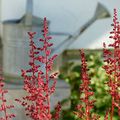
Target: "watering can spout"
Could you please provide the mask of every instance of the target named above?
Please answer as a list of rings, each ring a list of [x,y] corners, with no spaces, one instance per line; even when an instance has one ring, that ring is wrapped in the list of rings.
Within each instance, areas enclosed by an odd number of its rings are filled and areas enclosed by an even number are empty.
[[[106,18],[111,16],[109,12],[105,6],[100,3],[98,3],[95,14],[94,16],[98,19]]]
[[[33,5],[33,0],[27,0],[26,7],[26,12],[25,21],[25,25],[28,26],[32,25],[32,19]]]

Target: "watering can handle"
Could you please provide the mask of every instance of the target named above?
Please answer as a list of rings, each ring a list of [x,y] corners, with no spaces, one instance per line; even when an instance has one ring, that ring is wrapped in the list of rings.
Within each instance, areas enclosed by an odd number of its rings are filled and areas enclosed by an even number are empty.
[[[32,19],[33,5],[33,0],[27,0],[26,6],[26,10],[25,23],[26,26],[31,26],[32,24]]]

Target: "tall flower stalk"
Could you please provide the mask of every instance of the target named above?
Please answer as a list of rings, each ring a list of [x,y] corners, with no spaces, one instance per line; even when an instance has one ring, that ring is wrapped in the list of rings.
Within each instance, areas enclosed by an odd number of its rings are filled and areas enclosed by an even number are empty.
[[[83,93],[84,96],[81,98],[79,99],[85,104],[81,104],[77,106],[77,108],[78,112],[74,112],[78,117],[84,120],[98,120],[99,118],[99,116],[94,114],[94,115],[91,114],[91,110],[94,106],[94,104],[95,100],[90,100],[91,96],[95,93],[91,90],[93,89],[90,87],[90,80],[89,76],[87,72],[88,71],[87,67],[87,63],[85,57],[84,51],[82,50],[80,50],[81,62],[81,70],[82,80],[82,84],[80,86],[80,92]]]
[[[52,115],[50,112],[50,96],[54,93],[56,84],[56,79],[57,73],[50,74],[51,70],[52,70],[53,62],[57,56],[58,55],[55,55],[51,56],[51,47],[53,44],[54,43],[50,43],[51,37],[47,34],[49,34],[48,30],[47,21],[45,17],[44,19],[44,23],[42,33],[43,36],[40,40],[39,38],[40,44],[41,46],[37,47],[34,42],[34,40],[33,40],[36,34],[36,32],[28,32],[29,37],[30,41],[30,54],[29,52],[30,59],[29,63],[30,67],[28,70],[22,70],[22,76],[24,79],[24,88],[28,95],[21,100],[16,99],[16,101],[20,102],[22,106],[23,105],[24,106],[27,113],[25,114],[27,115],[33,119],[36,120],[50,120],[52,119]],[[56,120],[60,117],[58,116],[54,119]],[[52,86],[50,83],[51,80]],[[59,112],[61,111],[56,111]]]
[[[120,25],[118,21],[117,14],[116,8],[115,10],[114,8],[114,13],[113,24],[110,26],[113,26],[113,30],[109,33],[111,34],[110,38],[112,39],[113,43],[107,46],[112,48],[112,50],[110,50],[106,48],[106,44],[104,42],[103,46],[104,44],[104,59],[105,65],[103,67],[105,70],[109,78],[109,81],[107,83],[109,87],[109,91],[108,92],[111,96],[112,99],[111,108],[109,112],[110,114],[110,120],[113,120],[114,112],[116,106],[118,109],[118,113],[120,117],[120,89],[119,91],[120,85]],[[104,120],[108,120],[107,118]]]
[[[0,107],[0,111],[3,116],[2,118],[0,115],[0,120],[13,120],[11,119],[15,117],[15,115],[11,113],[8,113],[8,109],[9,110],[14,108],[14,105],[9,105],[5,104],[7,103],[6,97],[5,99],[5,96],[8,92],[8,90],[4,90],[3,86],[4,87],[3,79],[1,71],[2,72],[1,70],[0,72],[0,103],[1,101]]]
[[[61,107],[61,103],[59,101],[57,105],[55,108],[55,113],[53,115],[53,119],[55,120],[59,120],[60,116]]]

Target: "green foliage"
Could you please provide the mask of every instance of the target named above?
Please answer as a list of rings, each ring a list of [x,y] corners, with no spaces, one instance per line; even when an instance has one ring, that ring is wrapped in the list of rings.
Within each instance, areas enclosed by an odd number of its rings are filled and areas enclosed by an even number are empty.
[[[94,51],[90,52],[87,51],[86,57],[89,70],[88,72],[91,79],[91,86],[93,89],[94,95],[92,99],[96,100],[94,110],[93,112],[98,113],[105,114],[105,110],[110,106],[111,97],[110,96],[107,92],[108,88],[109,89],[107,85],[105,84],[104,84],[108,79],[106,74],[102,67],[103,65],[102,56],[102,52],[99,51],[99,52]],[[64,80],[68,83],[70,84],[71,88],[71,97],[69,98],[71,101],[71,106],[69,110],[63,111],[64,114],[65,112],[63,120],[66,119],[72,120],[76,120],[76,118],[73,113],[74,109],[75,110],[77,109],[75,108],[80,101],[79,99],[81,95],[79,89],[79,87],[81,83],[81,69],[80,62],[76,66],[76,63],[74,62],[67,62],[61,69],[61,75],[60,73],[59,77]]]
[[[102,58],[102,54],[101,52],[95,53],[97,52],[93,52],[89,54],[88,53],[86,57],[87,57],[89,72],[88,70],[91,80],[91,85],[93,89],[94,93],[94,98],[92,98],[96,100],[95,107],[98,112],[102,111],[100,110],[104,111],[107,107],[108,108],[110,104],[109,104],[111,99],[110,95],[107,92],[107,90],[109,90],[108,86],[104,83],[107,82],[108,79],[106,74],[102,67],[103,66],[103,62],[101,58]]]

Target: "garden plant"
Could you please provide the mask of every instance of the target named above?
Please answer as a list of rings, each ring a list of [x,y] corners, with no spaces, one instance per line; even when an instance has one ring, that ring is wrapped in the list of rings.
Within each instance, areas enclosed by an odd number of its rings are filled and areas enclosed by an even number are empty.
[[[14,105],[8,105],[5,103],[10,102],[6,100],[5,95],[6,94],[8,93],[8,90],[4,90],[4,88],[3,88],[5,84],[4,85],[2,74],[2,69],[0,69],[0,112],[4,114],[4,116],[0,116],[0,120],[10,120],[15,117],[15,115],[13,112],[12,114],[7,112],[8,109],[13,109],[14,107]]]
[[[56,106],[54,112],[51,112],[50,103],[50,98],[52,94],[54,94],[56,86],[57,78],[58,73],[52,73],[53,65],[54,60],[56,59],[57,55],[51,55],[53,43],[51,41],[52,38],[49,35],[48,27],[46,18],[44,18],[43,25],[42,36],[39,40],[40,44],[41,45],[37,46],[34,41],[35,35],[38,33],[34,32],[28,32],[30,42],[29,43],[30,48],[29,55],[30,59],[29,64],[29,69],[26,70],[22,69],[21,71],[21,75],[24,79],[24,90],[29,94],[20,99],[15,99],[16,103],[17,102],[25,108],[26,116],[27,116],[34,120],[92,120],[114,120],[114,116],[117,116],[115,120],[120,120],[120,23],[118,22],[116,9],[114,9],[113,25],[113,31],[109,33],[111,34],[109,38],[113,40],[108,46],[110,49],[106,48],[107,46],[104,42],[103,45],[103,54],[104,62],[98,59],[94,59],[94,54],[86,56],[83,49],[80,50],[81,65],[73,68],[71,71],[73,72],[73,78],[68,72],[67,76],[61,74],[58,76],[66,80],[71,86],[71,94],[70,98],[66,99],[71,101],[71,107],[67,112],[67,116],[70,112],[72,118],[63,117],[66,116],[66,111],[62,109],[62,104],[66,101],[59,102]],[[3,88],[4,87],[3,78],[1,74],[0,81],[0,99],[1,101],[0,110],[5,116],[0,116],[0,120],[11,120],[15,117],[14,113],[10,115],[6,109],[14,109],[14,105],[6,105],[7,99],[6,101],[5,95],[8,91]],[[100,111],[103,109],[102,118],[101,116]],[[97,67],[95,63],[99,64],[101,66]],[[107,100],[109,104],[104,104]],[[102,99],[98,96],[102,95]],[[15,119],[17,120],[17,115]]]

